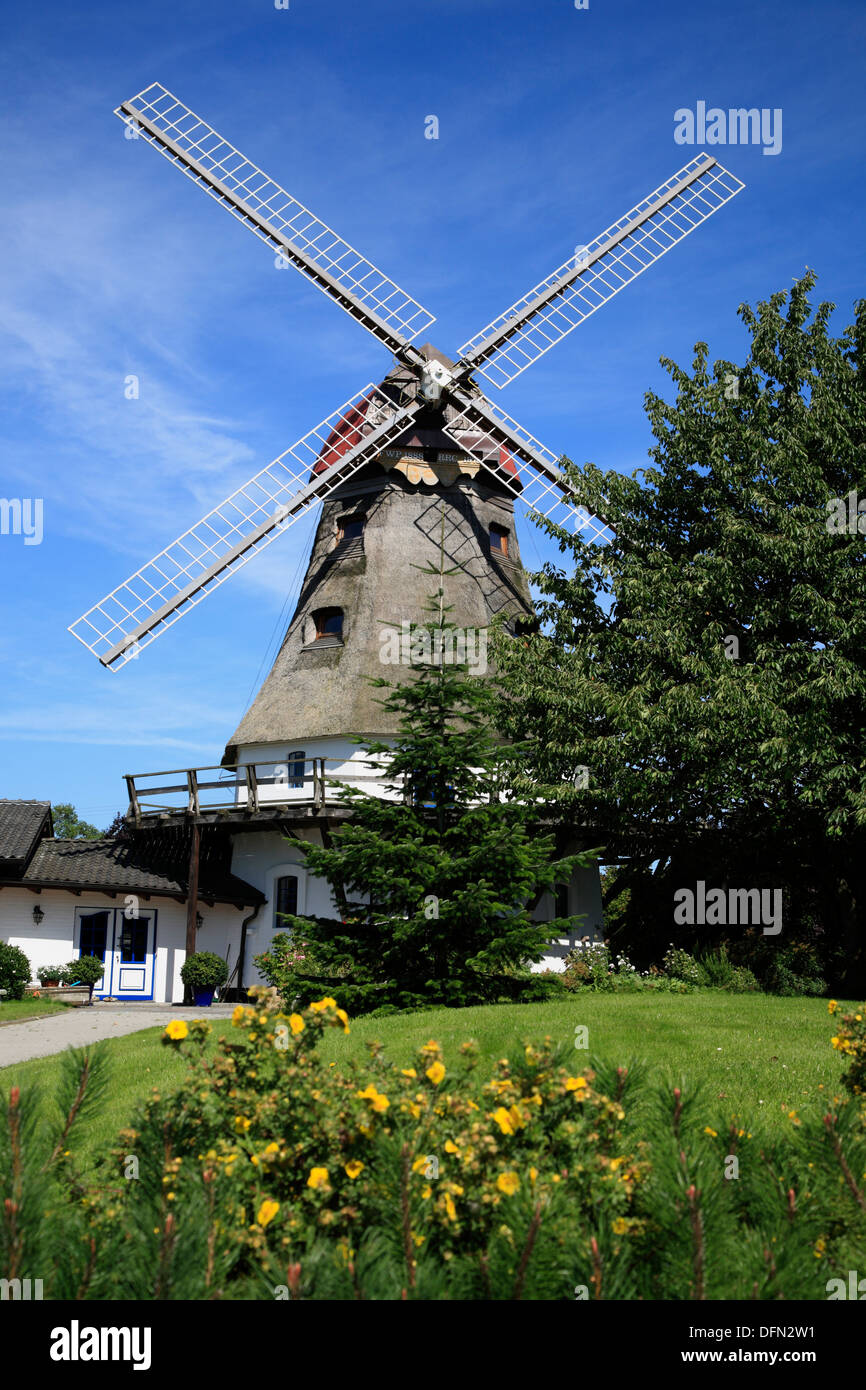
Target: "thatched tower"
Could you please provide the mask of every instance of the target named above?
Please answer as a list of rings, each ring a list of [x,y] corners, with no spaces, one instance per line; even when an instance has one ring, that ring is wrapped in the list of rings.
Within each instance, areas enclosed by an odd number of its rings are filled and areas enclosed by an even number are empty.
[[[430,620],[425,608],[436,583],[423,567],[440,564],[440,542],[444,536],[444,566],[458,570],[444,580],[451,623],[481,634],[498,615],[510,621],[529,612],[530,597],[517,542],[512,494],[471,452],[469,439],[463,452],[442,429],[452,412],[431,407],[380,457],[345,483],[324,505],[298,604],[273,667],[226,748],[225,762],[245,761],[245,750],[285,749],[288,743],[309,749],[310,741],[362,734],[386,735],[395,732],[365,677],[406,678],[407,667],[389,664],[393,633]],[[400,366],[388,375],[381,390],[395,400],[415,392],[418,378]],[[317,467],[328,467],[341,447],[339,428]],[[427,358],[446,359],[427,346]],[[466,656],[473,665],[472,638]]]

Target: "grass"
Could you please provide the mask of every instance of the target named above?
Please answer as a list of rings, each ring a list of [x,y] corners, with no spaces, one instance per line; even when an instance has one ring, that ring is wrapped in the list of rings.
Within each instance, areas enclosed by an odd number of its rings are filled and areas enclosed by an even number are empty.
[[[76,1006],[53,1000],[35,999],[31,997],[20,1000],[9,1000],[0,1004],[0,1026],[4,1023],[22,1021],[31,1017],[40,1017],[59,1012]]]
[[[487,1062],[520,1049],[524,1040],[541,1041],[546,1035],[566,1046],[576,1068],[594,1057],[618,1064],[641,1058],[655,1070],[690,1088],[703,1081],[708,1099],[718,1104],[720,1114],[760,1117],[767,1126],[787,1128],[786,1115],[817,1096],[819,1084],[832,1094],[838,1093],[842,1060],[829,1044],[833,1029],[824,999],[727,994],[707,991],[686,996],[659,994],[581,994],[567,1000],[531,1005],[504,1005],[458,1010],[442,1010],[353,1021],[350,1035],[328,1032],[322,1045],[325,1060],[364,1059],[368,1040],[381,1039],[387,1058],[408,1066],[417,1047],[433,1037],[444,1045],[446,1066],[462,1042],[475,1037]],[[160,1044],[162,1028],[153,1028],[108,1042],[113,1068],[108,1101],[88,1127],[84,1148],[90,1160],[107,1153],[138,1102],[154,1087],[163,1094],[182,1085],[186,1070],[183,1057]],[[13,1085],[39,1085],[45,1107],[52,1105],[60,1064],[58,1055],[0,1069],[0,1094]],[[588,1051],[571,1050],[577,1025],[588,1027]],[[211,1045],[232,1029],[227,1019],[214,1022]]]

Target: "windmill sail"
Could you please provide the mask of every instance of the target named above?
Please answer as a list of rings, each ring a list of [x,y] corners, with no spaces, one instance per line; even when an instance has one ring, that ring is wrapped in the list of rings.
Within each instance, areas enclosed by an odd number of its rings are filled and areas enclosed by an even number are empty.
[[[115,113],[274,250],[280,253],[390,349],[398,353],[435,321],[435,317],[237,149],[162,85],[156,82],[117,108]]]
[[[734,197],[745,185],[713,158],[703,153],[583,248],[461,347],[461,368],[480,371],[495,387],[505,386]]]
[[[226,500],[71,625],[68,630],[108,667],[117,670],[260,551],[401,434],[418,409],[416,405],[397,405],[370,383],[231,495]]]
[[[452,395],[459,412],[446,426],[446,431],[457,444],[484,459],[486,467],[533,513],[575,532],[582,531],[584,539],[596,542],[611,540],[613,531],[605,519],[591,512],[574,497],[567,480],[560,470],[556,456],[506,413],[479,393],[457,391]]]

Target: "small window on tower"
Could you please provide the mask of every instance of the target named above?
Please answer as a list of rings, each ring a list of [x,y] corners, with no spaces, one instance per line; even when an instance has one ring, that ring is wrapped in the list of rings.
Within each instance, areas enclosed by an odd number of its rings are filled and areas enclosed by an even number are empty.
[[[325,638],[334,638],[342,640],[343,630],[343,610],[338,608],[325,608],[313,612],[312,617],[315,628],[315,641],[319,641]]]
[[[509,533],[507,529],[495,523],[491,523],[489,532],[490,549],[504,556],[508,556],[508,551]]]
[[[360,538],[363,534],[365,519],[362,513],[340,517],[337,524],[337,543],[344,541]]]

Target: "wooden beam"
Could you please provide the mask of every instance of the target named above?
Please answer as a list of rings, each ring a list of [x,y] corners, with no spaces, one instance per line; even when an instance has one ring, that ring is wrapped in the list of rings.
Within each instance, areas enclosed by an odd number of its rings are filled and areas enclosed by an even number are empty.
[[[191,825],[191,843],[189,865],[187,896],[186,951],[187,959],[196,951],[196,919],[198,908],[198,889],[200,846],[200,827],[194,819]],[[185,1002],[192,1002],[191,991],[188,986],[185,992]]]

